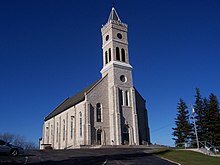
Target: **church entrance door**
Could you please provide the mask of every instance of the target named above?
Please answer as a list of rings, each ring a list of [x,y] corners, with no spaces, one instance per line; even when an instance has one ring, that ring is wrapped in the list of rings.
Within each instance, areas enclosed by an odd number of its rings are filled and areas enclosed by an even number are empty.
[[[124,125],[122,133],[122,144],[125,145],[129,145],[129,126],[128,125]]]
[[[101,130],[97,130],[97,145],[101,145],[101,139],[102,135],[101,137],[102,131]]]

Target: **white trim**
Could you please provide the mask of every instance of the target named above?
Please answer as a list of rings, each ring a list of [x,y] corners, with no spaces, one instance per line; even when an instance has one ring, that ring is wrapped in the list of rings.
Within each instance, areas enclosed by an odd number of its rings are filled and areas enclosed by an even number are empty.
[[[129,90],[126,90],[126,94],[127,100],[128,105],[126,106],[130,107],[130,94]]]
[[[112,42],[114,41],[120,43],[127,45],[128,45],[128,42],[124,42],[123,40],[115,39],[110,39],[110,40],[106,42],[106,43],[102,45],[102,49]]]
[[[123,42],[123,40],[115,39],[112,40],[119,43],[122,43],[126,45],[128,45],[128,42]],[[127,40],[126,39],[126,41],[127,41]]]
[[[105,43],[102,47],[102,49],[108,45],[109,44],[111,44],[109,43],[113,40],[111,39]]]
[[[110,62],[104,66],[100,72],[103,74],[103,73],[111,68],[111,67],[116,66],[120,68],[125,69],[132,70],[133,67],[129,64],[123,62],[117,61],[112,61]]]
[[[122,91],[122,105],[125,106],[126,104],[126,95],[125,97],[126,93],[123,89]]]
[[[100,102],[101,106],[101,122],[105,122],[103,120],[103,106]]]

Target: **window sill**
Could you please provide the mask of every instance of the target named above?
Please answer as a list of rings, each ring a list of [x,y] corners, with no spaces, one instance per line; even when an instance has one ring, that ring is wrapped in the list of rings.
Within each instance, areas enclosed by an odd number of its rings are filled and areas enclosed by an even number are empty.
[[[133,107],[129,106],[122,105],[123,108],[131,108]]]

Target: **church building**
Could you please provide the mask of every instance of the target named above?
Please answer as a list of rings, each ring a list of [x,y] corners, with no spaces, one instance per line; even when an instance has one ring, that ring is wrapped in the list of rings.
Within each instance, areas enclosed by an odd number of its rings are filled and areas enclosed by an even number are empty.
[[[82,146],[109,145],[133,145],[150,144],[150,136],[148,122],[148,115],[146,107],[146,102],[134,86],[132,76],[132,67],[129,62],[128,43],[127,32],[128,28],[127,24],[123,23],[120,19],[114,7],[112,7],[107,23],[101,28],[102,36],[103,62],[103,67],[101,70],[101,78],[82,90],[74,96],[69,97],[65,100],[49,114],[44,119],[43,129],[42,137],[40,141],[40,148],[43,149],[48,146],[54,149],[63,149],[78,148]]]

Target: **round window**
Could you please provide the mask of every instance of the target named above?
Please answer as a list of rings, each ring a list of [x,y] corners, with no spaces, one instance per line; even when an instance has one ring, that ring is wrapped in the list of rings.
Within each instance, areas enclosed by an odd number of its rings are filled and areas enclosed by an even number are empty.
[[[120,33],[118,33],[117,36],[119,39],[122,39],[122,34]]]
[[[109,35],[106,36],[106,41],[110,40],[109,39]]]
[[[127,79],[123,74],[122,76],[121,74],[120,79],[122,82],[126,82],[127,80]]]

